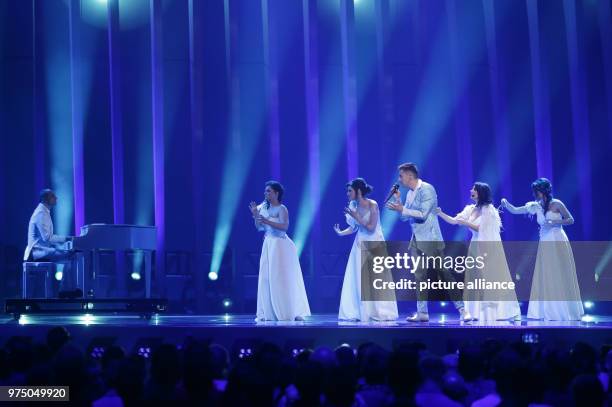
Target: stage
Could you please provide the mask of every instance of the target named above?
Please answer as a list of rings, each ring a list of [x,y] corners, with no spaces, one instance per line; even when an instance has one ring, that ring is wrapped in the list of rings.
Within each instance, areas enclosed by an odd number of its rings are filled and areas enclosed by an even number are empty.
[[[163,342],[180,345],[190,336],[220,344],[231,350],[234,355],[242,349],[250,349],[264,341],[273,342],[290,352],[301,349],[322,346],[334,347],[346,343],[355,347],[371,341],[390,348],[404,342],[424,342],[429,350],[436,352],[454,352],[461,343],[494,339],[507,342],[518,341],[568,346],[580,340],[598,347],[612,342],[612,316],[587,315],[581,322],[563,322],[526,320],[488,324],[478,322],[460,323],[456,314],[430,314],[430,323],[409,323],[402,319],[395,322],[339,322],[333,314],[315,315],[302,322],[255,322],[253,315],[234,314],[216,315],[164,315],[154,316],[149,320],[136,316],[74,314],[69,315],[23,315],[17,322],[7,315],[0,320],[0,342],[5,343],[11,336],[31,336],[36,342],[44,341],[46,333],[50,327],[60,325],[67,327],[75,343],[85,349],[90,349],[97,344],[118,344],[129,352]]]

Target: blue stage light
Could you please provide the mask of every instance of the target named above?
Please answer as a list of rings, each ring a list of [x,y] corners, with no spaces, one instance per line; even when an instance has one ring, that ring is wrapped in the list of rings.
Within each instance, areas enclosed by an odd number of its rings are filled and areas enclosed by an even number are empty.
[[[583,303],[585,309],[589,310],[593,308],[594,307],[594,303],[591,301],[585,301],[584,304]]]
[[[596,319],[592,316],[590,315],[586,315],[581,318],[582,323],[583,322],[587,322],[587,323],[596,321],[594,320]]]
[[[213,281],[216,281],[218,278],[218,273],[214,271],[212,271],[208,273],[208,278]]]
[[[87,326],[88,326],[93,323],[95,323],[96,319],[93,315],[89,314],[85,314],[79,318],[81,323]]]

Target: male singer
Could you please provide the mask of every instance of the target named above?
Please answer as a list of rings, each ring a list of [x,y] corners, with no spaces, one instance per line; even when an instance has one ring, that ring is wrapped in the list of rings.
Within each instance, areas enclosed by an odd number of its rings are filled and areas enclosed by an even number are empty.
[[[412,230],[410,249],[414,257],[423,253],[428,256],[444,256],[444,244],[437,216],[434,210],[438,207],[436,189],[430,184],[420,180],[417,166],[413,163],[404,163],[398,167],[400,184],[409,189],[405,204],[401,204],[399,191],[395,191],[395,199],[386,204],[388,208],[401,214],[401,220],[410,223]],[[417,312],[405,320],[411,322],[429,322],[427,295],[427,290],[417,290]],[[465,310],[460,291],[455,290],[449,291],[450,297],[460,314],[461,321],[472,321],[472,316]],[[420,267],[414,273],[417,284],[427,281],[427,269]],[[454,281],[449,270],[442,268],[435,271],[443,281]]]

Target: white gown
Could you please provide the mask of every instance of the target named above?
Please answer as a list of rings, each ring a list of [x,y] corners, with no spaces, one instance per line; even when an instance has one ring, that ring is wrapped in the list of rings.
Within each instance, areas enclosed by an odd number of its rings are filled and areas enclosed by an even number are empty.
[[[576,268],[570,242],[562,226],[558,225],[554,226],[546,225],[546,220],[558,220],[562,218],[561,213],[549,211],[544,215],[542,206],[536,202],[529,202],[524,207],[529,214],[535,215],[540,228],[540,240],[533,277],[527,318],[562,321],[580,320],[584,313],[576,272]]]
[[[380,221],[380,216],[378,216],[378,221],[374,231],[370,232],[364,227],[357,224],[355,220],[350,216],[346,214],[346,221],[357,233],[351,249],[346,268],[343,282],[339,312],[339,320],[350,320],[369,321],[370,319],[378,321],[389,321],[398,319],[398,310],[396,301],[361,301],[361,241],[385,241]],[[366,223],[368,222],[371,211],[367,211],[363,216]],[[350,205],[353,209],[357,209],[357,203],[353,200]]]
[[[454,218],[468,221],[479,226],[479,232],[470,229],[472,236],[469,248],[470,255],[478,256],[486,252],[485,268],[481,270],[466,271],[465,281],[466,285],[479,277],[494,282],[508,282],[512,281],[500,235],[501,221],[496,208],[491,204],[482,206],[479,214],[476,205],[472,204],[467,206]],[[484,291],[464,290],[464,299],[466,310],[476,319],[482,322],[514,319],[520,317],[520,309],[515,290],[494,291]]]
[[[292,321],[297,317],[303,317],[311,315],[296,247],[293,242],[284,231],[275,229],[268,225],[260,225],[258,229],[265,232],[264,240],[260,260],[257,299],[257,310],[256,314],[257,320],[285,321],[284,320]],[[266,208],[265,203],[257,207],[260,214],[264,217],[276,222],[280,221],[279,213],[281,206]]]

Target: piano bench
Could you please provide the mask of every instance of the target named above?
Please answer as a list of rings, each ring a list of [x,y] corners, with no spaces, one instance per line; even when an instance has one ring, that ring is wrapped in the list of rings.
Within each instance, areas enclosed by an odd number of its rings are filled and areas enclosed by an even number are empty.
[[[52,295],[52,286],[55,275],[56,265],[54,262],[40,261],[42,262],[34,261],[30,261],[26,262],[23,262],[22,287],[22,299],[30,298],[32,295],[35,280],[42,280],[44,287],[44,298],[50,298]]]

